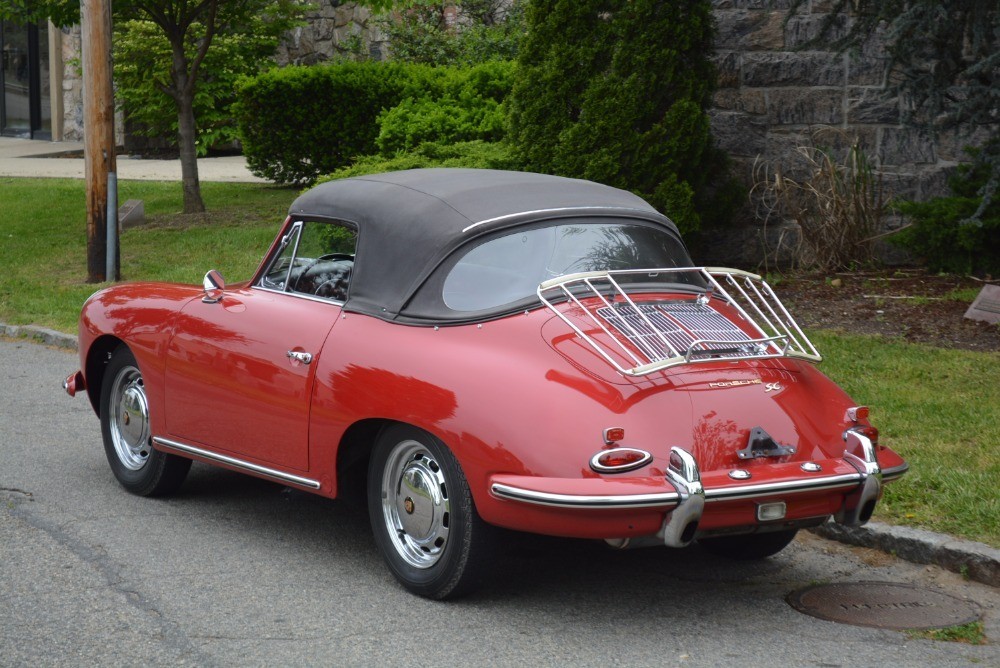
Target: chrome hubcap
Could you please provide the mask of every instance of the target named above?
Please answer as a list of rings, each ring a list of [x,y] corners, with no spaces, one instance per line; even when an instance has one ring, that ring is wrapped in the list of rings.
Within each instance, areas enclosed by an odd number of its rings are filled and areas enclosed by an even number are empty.
[[[389,456],[382,476],[382,511],[390,538],[398,554],[411,566],[422,569],[432,567],[440,558],[448,540],[450,517],[448,494],[443,473],[439,465],[419,442],[410,440],[399,443]]]
[[[129,366],[122,369],[114,380],[111,392],[110,411],[110,434],[117,457],[124,467],[133,471],[141,469],[146,463],[151,452],[148,405],[141,374],[137,368]]]

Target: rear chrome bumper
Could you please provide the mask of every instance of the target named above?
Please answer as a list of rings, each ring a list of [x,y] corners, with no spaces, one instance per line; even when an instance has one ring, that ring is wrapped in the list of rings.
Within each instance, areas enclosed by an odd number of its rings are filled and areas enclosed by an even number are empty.
[[[838,523],[848,526],[860,526],[868,522],[882,493],[882,472],[878,462],[875,446],[869,438],[853,429],[845,433],[845,449],[844,459],[858,470],[861,480],[857,489],[845,497],[844,505],[834,517]]]
[[[751,500],[772,501],[798,498],[823,492],[842,495],[841,507],[832,514],[837,522],[850,526],[860,526],[868,521],[881,495],[884,482],[897,479],[907,472],[908,465],[904,464],[884,471],[879,468],[875,445],[862,434],[851,431],[845,435],[845,453],[842,459],[826,460],[822,468],[830,472],[811,472],[803,476],[798,463],[783,464],[786,470],[794,469],[799,475],[784,475],[783,479],[764,482],[735,484],[720,472],[714,472],[704,479],[693,456],[681,448],[672,447],[666,475],[646,478],[592,478],[573,480],[528,476],[496,475],[491,478],[490,489],[495,498],[527,504],[574,511],[626,511],[630,509],[655,509],[665,513],[663,523],[655,537],[658,543],[673,547],[683,547],[691,543],[699,533],[698,527],[707,505]],[[748,531],[760,530],[767,524],[750,524],[745,527]]]

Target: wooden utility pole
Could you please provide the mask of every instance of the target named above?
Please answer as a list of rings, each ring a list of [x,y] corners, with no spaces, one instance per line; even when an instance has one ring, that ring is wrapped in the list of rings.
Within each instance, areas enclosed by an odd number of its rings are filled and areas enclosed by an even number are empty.
[[[87,209],[87,247],[88,283],[118,280],[119,264],[117,254],[113,259],[113,272],[109,276],[107,271],[108,227],[108,211],[117,212],[117,201],[109,201],[109,174],[116,174],[111,44],[111,0],[81,0],[82,64],[84,100],[85,170]],[[117,239],[111,239],[112,245],[117,250]],[[112,232],[117,236],[117,223]]]

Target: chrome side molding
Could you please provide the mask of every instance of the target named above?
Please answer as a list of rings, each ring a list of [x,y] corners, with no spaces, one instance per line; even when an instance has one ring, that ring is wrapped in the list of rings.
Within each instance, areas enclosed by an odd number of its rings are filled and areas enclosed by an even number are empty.
[[[185,453],[194,455],[273,479],[277,481],[316,490],[320,489],[321,483],[315,480],[287,473],[241,460],[236,458],[205,450],[201,448],[160,437],[153,437],[154,444]]]

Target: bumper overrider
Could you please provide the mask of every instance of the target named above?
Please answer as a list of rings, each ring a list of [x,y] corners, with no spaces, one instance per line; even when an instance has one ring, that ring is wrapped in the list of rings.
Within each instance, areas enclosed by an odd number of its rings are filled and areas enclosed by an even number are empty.
[[[883,471],[879,465],[876,447],[865,434],[850,430],[845,433],[845,452],[843,458],[810,462],[811,467],[795,461],[767,466],[768,479],[756,482],[737,482],[725,471],[714,471],[703,476],[694,457],[681,447],[672,447],[665,476],[625,479],[593,478],[573,480],[497,474],[491,478],[490,492],[498,499],[530,505],[541,511],[546,506],[564,513],[603,511],[654,510],[666,513],[659,530],[647,538],[670,547],[685,547],[701,535],[749,532],[819,524],[831,515],[837,523],[849,526],[863,525],[869,520],[881,495],[884,482],[898,478],[906,472],[906,464]],[[737,515],[731,509],[780,505],[781,521],[762,521],[759,514],[749,520],[733,521],[728,527],[720,517]],[[799,517],[783,518],[785,501],[792,507],[801,508]],[[630,543],[628,539],[607,542],[623,547]]]

